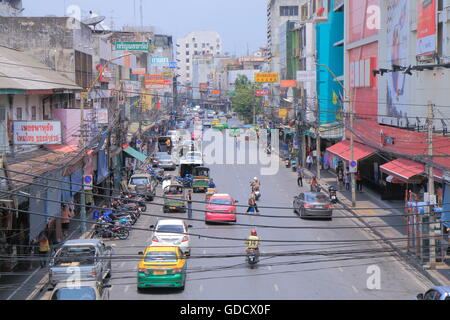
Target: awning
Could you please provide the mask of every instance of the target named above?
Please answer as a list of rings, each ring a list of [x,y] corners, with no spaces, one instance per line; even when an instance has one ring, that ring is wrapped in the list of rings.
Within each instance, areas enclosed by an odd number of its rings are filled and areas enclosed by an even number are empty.
[[[326,149],[328,152],[348,162],[352,161],[351,160],[350,140],[346,140],[338,143]],[[353,160],[357,161],[361,161],[377,152],[377,150],[367,146],[361,144],[354,141],[354,158]]]
[[[133,148],[128,146],[122,150],[131,156],[144,163],[146,162],[147,156],[144,154],[138,151]]]
[[[381,166],[380,165],[380,170],[385,173],[401,179],[407,182],[415,176],[422,175],[425,171],[425,165],[411,160],[405,159],[397,159]]]

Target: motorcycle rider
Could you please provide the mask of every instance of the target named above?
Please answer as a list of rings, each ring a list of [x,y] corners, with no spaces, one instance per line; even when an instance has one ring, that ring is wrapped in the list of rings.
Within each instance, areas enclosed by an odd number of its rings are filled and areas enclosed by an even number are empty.
[[[257,235],[257,231],[256,230],[252,230],[246,241],[247,249],[246,248],[246,253],[248,253],[252,251],[255,251],[257,258],[259,258],[259,247],[260,239]]]
[[[209,183],[208,188],[212,188],[215,189],[216,188],[216,184],[214,183],[213,179],[210,179]]]
[[[254,178],[250,185],[251,185],[252,189],[252,191],[256,191],[259,190],[261,185],[260,182],[257,177],[254,177]]]

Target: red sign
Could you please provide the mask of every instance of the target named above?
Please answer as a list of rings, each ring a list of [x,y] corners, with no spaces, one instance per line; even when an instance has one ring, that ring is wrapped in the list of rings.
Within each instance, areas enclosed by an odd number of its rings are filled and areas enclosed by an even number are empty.
[[[219,90],[212,90],[211,93],[214,94],[219,94],[222,92]]]
[[[295,80],[282,80],[281,83],[281,87],[284,88],[293,88],[297,87],[297,81]]]
[[[256,90],[256,96],[265,96],[269,95],[269,90],[265,89],[266,90]]]
[[[417,55],[424,55],[434,53],[436,49],[436,0],[421,0],[417,2]]]

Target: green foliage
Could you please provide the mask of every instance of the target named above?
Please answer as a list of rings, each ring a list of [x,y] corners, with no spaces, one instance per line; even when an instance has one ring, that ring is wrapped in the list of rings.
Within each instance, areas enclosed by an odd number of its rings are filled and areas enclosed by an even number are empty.
[[[232,107],[235,112],[237,112],[246,123],[253,123],[253,117],[254,107],[257,116],[261,111],[261,98],[256,95],[256,90],[261,89],[261,86],[256,84],[251,83],[248,78],[244,75],[239,75],[235,82],[235,89],[236,95],[230,97],[232,103]]]

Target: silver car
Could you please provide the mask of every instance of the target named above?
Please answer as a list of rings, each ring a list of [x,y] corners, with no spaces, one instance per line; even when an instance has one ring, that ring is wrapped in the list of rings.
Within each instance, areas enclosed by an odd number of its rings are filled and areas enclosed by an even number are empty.
[[[158,167],[162,169],[167,170],[173,171],[176,170],[176,165],[173,161],[171,156],[168,154],[161,154],[158,159]]]
[[[293,203],[294,213],[299,214],[301,218],[309,217],[314,218],[324,218],[331,219],[332,217],[333,206],[330,201],[328,196],[322,193],[318,192],[305,192],[295,197]]]
[[[448,286],[435,286],[430,289],[424,294],[418,294],[416,298],[418,300],[450,300],[450,287]]]

